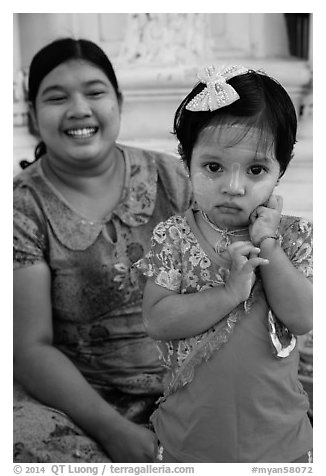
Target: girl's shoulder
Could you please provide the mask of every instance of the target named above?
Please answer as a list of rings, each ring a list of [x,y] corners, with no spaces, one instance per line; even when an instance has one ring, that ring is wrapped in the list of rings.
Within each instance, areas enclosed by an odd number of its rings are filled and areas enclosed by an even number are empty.
[[[179,215],[174,215],[170,217],[164,221],[159,222],[155,227],[153,231],[153,236],[160,236],[168,234],[172,238],[183,238],[191,233],[191,229],[185,214],[177,214]]]
[[[311,221],[305,218],[289,216],[282,216],[282,218],[279,229],[279,238],[282,249],[288,257],[294,266],[301,270],[307,277],[312,277],[313,263],[313,226]]]
[[[303,217],[299,217],[287,215],[282,215],[278,232],[282,242],[285,242],[289,240],[306,239],[310,237],[312,238],[313,230],[313,223],[308,219]]]

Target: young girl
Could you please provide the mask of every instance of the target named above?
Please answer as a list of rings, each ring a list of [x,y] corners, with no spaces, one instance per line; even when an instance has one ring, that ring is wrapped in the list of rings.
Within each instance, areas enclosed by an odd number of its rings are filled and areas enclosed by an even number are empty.
[[[306,334],[312,327],[312,225],[305,219],[282,215],[282,198],[274,194],[274,190],[291,160],[296,136],[296,117],[293,105],[287,93],[279,83],[267,75],[237,65],[226,68],[208,68],[199,76],[200,81],[180,105],[175,116],[174,131],[179,141],[179,152],[189,172],[194,197],[193,206],[185,214],[172,217],[155,228],[150,253],[136,265],[147,277],[143,304],[144,322],[149,335],[158,341],[164,363],[169,371],[164,395],[152,417],[154,428],[162,445],[164,462],[298,462],[311,460],[312,428],[307,414],[308,398],[298,380],[298,353],[295,335]]]

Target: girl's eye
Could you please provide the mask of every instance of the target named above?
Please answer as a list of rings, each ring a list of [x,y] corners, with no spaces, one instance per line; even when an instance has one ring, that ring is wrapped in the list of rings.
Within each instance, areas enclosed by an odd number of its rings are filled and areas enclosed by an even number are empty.
[[[211,163],[209,163],[204,166],[207,171],[211,173],[216,173],[220,171],[221,169],[221,165],[217,163],[213,162]]]
[[[262,173],[266,173],[267,171],[266,167],[259,165],[255,165],[250,167],[249,172],[252,175],[256,175],[254,176],[261,175]]]

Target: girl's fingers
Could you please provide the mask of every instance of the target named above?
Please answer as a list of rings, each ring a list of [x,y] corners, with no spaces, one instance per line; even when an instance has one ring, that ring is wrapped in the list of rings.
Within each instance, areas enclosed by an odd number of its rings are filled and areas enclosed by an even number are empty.
[[[248,258],[241,254],[235,254],[233,258],[232,265],[236,270],[242,270],[247,263],[248,262]]]
[[[267,203],[268,208],[276,209],[277,211],[281,212],[283,207],[283,200],[282,196],[278,195],[271,195],[270,199],[268,201],[268,205]]]
[[[229,245],[228,250],[236,250],[241,247],[241,246],[250,244],[252,245],[251,241],[236,241]]]
[[[256,257],[249,259],[244,265],[241,271],[247,272],[249,273],[254,271],[254,269],[258,266],[264,266],[269,264],[269,260],[263,258],[257,257]]]
[[[247,256],[252,255],[257,256],[260,252],[260,248],[256,247],[250,242],[237,242],[242,244],[240,246],[240,244],[236,247],[231,248],[231,245],[228,249],[229,252],[233,260],[237,256],[235,255]]]

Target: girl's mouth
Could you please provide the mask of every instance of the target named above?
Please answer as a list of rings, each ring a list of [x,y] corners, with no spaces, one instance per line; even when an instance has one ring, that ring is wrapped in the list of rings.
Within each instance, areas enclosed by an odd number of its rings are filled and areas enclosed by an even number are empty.
[[[65,130],[65,134],[72,138],[81,139],[89,138],[93,136],[97,133],[98,129],[98,127],[84,127],[82,128],[73,128]]]

